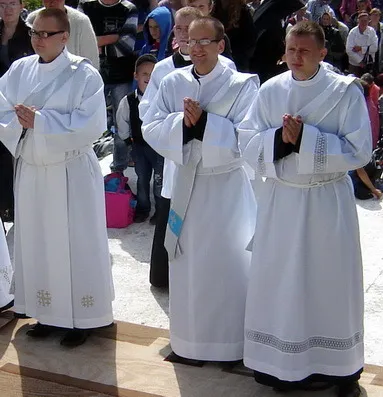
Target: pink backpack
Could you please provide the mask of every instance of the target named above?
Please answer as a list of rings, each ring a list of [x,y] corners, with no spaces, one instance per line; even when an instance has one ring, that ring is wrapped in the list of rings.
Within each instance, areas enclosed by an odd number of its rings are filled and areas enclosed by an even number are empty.
[[[126,188],[128,180],[128,178],[117,172],[104,176],[105,194],[106,216],[107,228],[124,228],[128,226],[133,222],[135,211],[136,199],[130,188]],[[116,182],[114,189],[110,182]]]

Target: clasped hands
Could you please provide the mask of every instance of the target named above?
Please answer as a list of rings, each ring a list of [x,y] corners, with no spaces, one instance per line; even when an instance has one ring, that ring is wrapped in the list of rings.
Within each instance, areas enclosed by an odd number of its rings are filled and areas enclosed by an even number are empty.
[[[186,127],[190,128],[196,125],[200,118],[203,112],[202,108],[200,106],[198,101],[195,101],[190,98],[186,97],[185,99],[184,97],[184,122],[186,126]]]
[[[15,111],[18,118],[19,123],[23,126],[22,127],[27,129],[30,128],[34,128],[35,115],[36,109],[34,106],[26,106],[22,104],[17,104],[19,105],[15,105]]]
[[[283,117],[283,121],[282,138],[283,142],[287,144],[290,143],[294,145],[296,145],[296,144],[301,133],[303,122],[301,116],[293,117],[293,116],[289,114],[285,114]]]

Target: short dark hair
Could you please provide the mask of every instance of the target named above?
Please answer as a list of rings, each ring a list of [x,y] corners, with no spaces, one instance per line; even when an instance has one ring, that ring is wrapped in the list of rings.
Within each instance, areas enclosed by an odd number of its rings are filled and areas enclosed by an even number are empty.
[[[222,40],[224,39],[225,31],[224,25],[217,19],[213,17],[207,16],[203,16],[193,20],[189,28],[190,29],[192,25],[208,25],[212,26],[215,32],[215,36],[216,40]]]
[[[56,21],[59,29],[70,34],[70,25],[68,17],[66,12],[59,9],[51,8],[45,8],[37,13],[36,19],[39,18],[54,18]]]
[[[137,73],[140,66],[145,63],[149,63],[156,64],[157,62],[157,58],[154,56],[150,54],[143,54],[145,55],[141,55],[137,60],[135,64],[135,72]]]
[[[298,36],[310,36],[314,37],[317,43],[319,48],[325,48],[325,36],[324,32],[322,28],[318,23],[311,21],[303,21],[299,22],[291,28],[286,37],[293,35]]]
[[[203,15],[201,11],[195,7],[185,6],[178,10],[175,14],[175,18],[180,17],[187,17],[192,16],[196,18],[200,18],[204,16]]]
[[[370,73],[366,73],[362,75],[360,79],[363,81],[364,81],[370,85],[374,83],[374,78]]]

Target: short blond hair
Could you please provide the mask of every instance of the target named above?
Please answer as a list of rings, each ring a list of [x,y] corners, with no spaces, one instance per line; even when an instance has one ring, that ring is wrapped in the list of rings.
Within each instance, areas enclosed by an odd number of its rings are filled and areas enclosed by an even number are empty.
[[[313,36],[316,41],[320,49],[321,48],[325,48],[325,34],[321,26],[317,22],[309,21],[302,21],[299,22],[291,28],[286,37],[286,38],[292,35],[299,36]]]
[[[180,17],[190,17],[199,18],[203,16],[202,12],[198,9],[194,7],[186,6],[187,7],[183,7],[176,12],[175,17],[175,18]]]

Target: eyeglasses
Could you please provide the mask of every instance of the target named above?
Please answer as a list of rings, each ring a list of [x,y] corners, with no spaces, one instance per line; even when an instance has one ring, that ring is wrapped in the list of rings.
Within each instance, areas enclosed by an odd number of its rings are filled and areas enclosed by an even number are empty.
[[[64,33],[66,32],[64,31],[51,32],[41,31],[37,31],[33,29],[29,30],[29,35],[32,37],[44,38],[45,39],[57,34]]]
[[[207,46],[211,44],[213,42],[219,42],[223,39],[216,39],[212,40],[208,39],[202,39],[200,40],[190,40],[189,39],[188,44],[190,47],[194,47],[196,44],[200,44],[202,46]]]
[[[15,3],[11,3],[7,4],[3,3],[0,3],[0,9],[4,9],[3,10],[7,8],[14,9],[21,7],[20,6],[20,2],[19,4]]]

